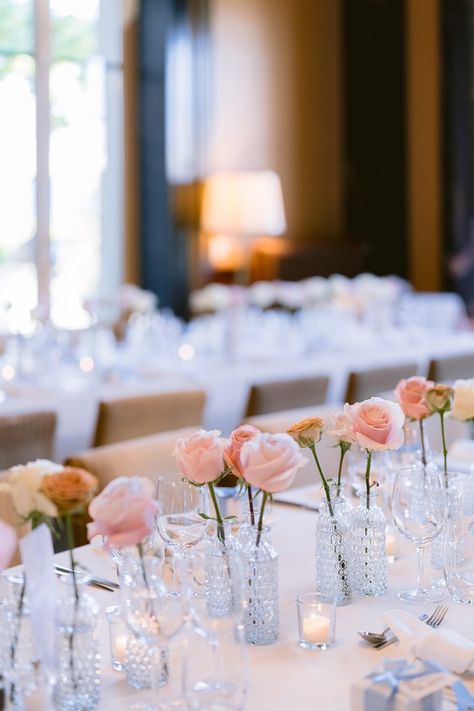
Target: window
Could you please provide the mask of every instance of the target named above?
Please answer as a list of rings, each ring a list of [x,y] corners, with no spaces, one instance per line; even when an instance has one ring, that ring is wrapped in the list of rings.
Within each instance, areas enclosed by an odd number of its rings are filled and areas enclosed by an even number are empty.
[[[0,309],[10,305],[17,312],[25,312],[38,305],[60,325],[78,326],[84,315],[80,304],[98,292],[107,293],[117,286],[121,278],[122,240],[122,91],[121,0],[0,0]]]

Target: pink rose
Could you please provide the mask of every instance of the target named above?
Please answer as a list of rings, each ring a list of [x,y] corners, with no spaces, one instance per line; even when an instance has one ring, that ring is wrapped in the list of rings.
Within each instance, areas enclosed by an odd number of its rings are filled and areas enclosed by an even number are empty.
[[[235,469],[238,476],[242,475],[242,470],[240,458],[241,449],[244,443],[261,434],[257,428],[251,425],[244,424],[235,429],[230,436],[228,444],[224,452],[224,458],[227,465]]]
[[[88,524],[88,534],[89,540],[97,535],[105,536],[107,548],[121,548],[138,544],[153,532],[158,505],[153,498],[154,488],[151,481],[143,477],[134,477],[119,477],[111,481],[101,493],[91,503],[89,507],[89,513],[94,522]]]
[[[431,414],[431,409],[426,399],[426,393],[430,388],[434,386],[434,382],[420,376],[415,376],[407,379],[401,379],[395,390],[395,394],[406,417],[416,420],[423,419]]]
[[[3,521],[0,520],[0,570],[7,568],[11,561],[15,552],[17,544],[17,536],[14,528]]]
[[[214,482],[222,473],[224,469],[224,453],[228,441],[220,437],[220,431],[216,430],[208,431],[200,430],[189,437],[178,439],[173,453],[178,465],[179,472],[188,480],[197,484],[204,484]]]
[[[345,411],[336,414],[332,416],[332,420],[333,428],[327,432],[332,436],[340,443],[346,443],[349,445],[355,443],[356,441],[352,420]]]
[[[275,434],[263,433],[259,436],[252,438],[243,444],[240,454],[242,473],[247,483],[268,493],[274,493],[287,489],[292,483],[298,469],[306,464],[306,459],[302,454],[298,445],[288,434]]]
[[[405,420],[405,416],[399,404],[377,397],[373,397],[360,403],[356,403],[352,405],[346,404],[343,411],[351,421],[355,440],[361,447],[370,451],[379,450],[390,450],[397,449],[404,443],[404,435],[403,428]]]

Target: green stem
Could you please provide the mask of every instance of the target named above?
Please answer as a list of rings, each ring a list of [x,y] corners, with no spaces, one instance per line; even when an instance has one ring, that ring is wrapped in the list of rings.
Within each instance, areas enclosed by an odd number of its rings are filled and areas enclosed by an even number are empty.
[[[249,507],[250,517],[250,522],[253,527],[255,524],[255,516],[253,500],[252,491],[251,485],[247,485],[247,490]]]
[[[337,481],[337,495],[339,496],[340,494],[341,480],[343,463],[346,452],[347,451],[342,443],[340,445],[340,456],[338,472]]]
[[[421,418],[420,420],[419,418],[420,438],[421,443],[422,463],[425,468],[427,463],[426,456],[425,440],[424,433],[423,418]]]
[[[365,474],[366,490],[366,505],[367,509],[370,509],[370,476],[372,456],[372,451],[367,450],[367,465]]]
[[[137,544],[142,570],[142,572],[144,583],[146,588],[149,589],[149,585],[147,577],[144,556],[143,544],[141,542]]]
[[[333,510],[329,488],[318,458],[314,444],[309,447],[313,455],[317,468],[319,472],[322,483],[325,493],[326,498],[331,517],[335,515]]]
[[[66,517],[66,521],[67,539],[68,544],[70,559],[70,563],[72,574],[74,590],[76,605],[79,600],[79,595],[75,571],[75,564],[73,552],[74,546],[74,540],[72,518],[71,513],[67,513],[65,519]]]
[[[225,543],[225,534],[222,517],[221,516],[215,492],[213,483],[208,483],[208,486],[213,504],[215,509],[216,516],[218,528],[218,536],[222,543]]]
[[[23,612],[24,600],[26,589],[26,573],[23,574],[23,579],[18,602],[17,613],[17,623],[15,627],[15,631],[12,639],[10,651],[11,665],[13,676],[15,676],[14,663],[15,665],[15,656],[21,625]],[[15,699],[16,686],[13,681],[10,688],[10,701],[13,706]]]
[[[260,542],[262,530],[263,530],[263,519],[264,511],[268,497],[268,493],[263,490],[263,495],[260,513],[258,523],[256,545],[258,547]]]
[[[448,486],[448,476],[447,459],[448,451],[446,445],[445,433],[444,420],[444,412],[440,412],[441,428],[443,458],[444,468],[445,481],[446,489]]]

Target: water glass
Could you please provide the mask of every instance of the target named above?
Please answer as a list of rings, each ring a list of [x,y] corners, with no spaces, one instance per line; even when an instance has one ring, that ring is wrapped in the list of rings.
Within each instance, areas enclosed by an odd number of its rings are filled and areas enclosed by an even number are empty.
[[[105,611],[106,617],[108,621],[111,658],[111,663],[114,670],[123,671],[124,669],[127,645],[129,635],[125,619],[123,615],[121,606],[110,606]]]

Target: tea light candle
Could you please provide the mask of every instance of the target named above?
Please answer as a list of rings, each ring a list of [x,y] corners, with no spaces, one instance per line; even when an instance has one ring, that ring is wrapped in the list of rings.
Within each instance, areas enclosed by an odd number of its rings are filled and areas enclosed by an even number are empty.
[[[115,642],[115,654],[114,656],[116,660],[122,664],[125,662],[126,651],[127,641],[127,635],[117,635]]]
[[[309,642],[315,644],[320,644],[328,642],[330,639],[331,621],[328,617],[312,613],[303,619],[303,637]]]
[[[386,535],[386,545],[385,547],[386,551],[386,555],[389,557],[394,557],[396,553],[396,543],[397,545],[396,537],[395,535],[388,533]]]

